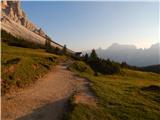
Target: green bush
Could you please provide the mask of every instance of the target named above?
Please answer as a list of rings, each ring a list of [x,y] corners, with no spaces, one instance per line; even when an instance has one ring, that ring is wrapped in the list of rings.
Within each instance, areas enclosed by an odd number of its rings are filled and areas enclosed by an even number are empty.
[[[77,61],[75,62],[68,67],[68,69],[74,71],[83,72],[91,74],[93,74],[93,71],[88,65],[81,61]]]
[[[85,58],[86,63],[90,65],[90,67],[95,71],[96,75],[98,72],[104,74],[112,74],[119,73],[120,71],[120,65],[117,63],[113,61],[102,59],[98,57],[95,50],[92,50],[92,51],[89,57],[88,56],[86,57]]]

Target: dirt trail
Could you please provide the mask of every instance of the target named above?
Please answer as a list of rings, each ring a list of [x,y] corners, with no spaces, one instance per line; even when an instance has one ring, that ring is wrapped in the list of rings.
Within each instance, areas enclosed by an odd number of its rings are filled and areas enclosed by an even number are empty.
[[[88,100],[94,101],[88,87],[89,82],[85,79],[77,77],[75,74],[67,70],[65,65],[58,65],[48,73],[42,78],[36,82],[36,84],[30,87],[18,92],[11,95],[6,95],[2,97],[2,120],[60,120],[65,112],[67,112],[69,96],[70,98],[76,90],[79,93],[78,98],[78,100],[76,96],[76,102],[81,102],[85,104]]]

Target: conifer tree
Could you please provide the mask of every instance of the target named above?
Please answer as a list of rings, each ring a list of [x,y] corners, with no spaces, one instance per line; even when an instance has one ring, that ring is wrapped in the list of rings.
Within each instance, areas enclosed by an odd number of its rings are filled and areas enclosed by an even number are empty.
[[[84,57],[85,57],[85,61],[87,62],[89,57],[87,53],[86,53]]]
[[[90,55],[90,59],[94,61],[96,61],[98,57],[97,58],[97,54],[95,50],[93,49]]]

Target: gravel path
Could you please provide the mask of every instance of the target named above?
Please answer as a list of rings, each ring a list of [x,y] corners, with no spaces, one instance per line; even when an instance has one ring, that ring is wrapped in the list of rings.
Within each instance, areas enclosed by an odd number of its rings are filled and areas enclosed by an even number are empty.
[[[58,65],[58,66],[45,75],[44,77],[39,80],[32,86],[28,88],[26,88],[18,92],[11,95],[6,95],[2,97],[2,120],[60,120],[65,112],[67,112],[68,105],[68,101],[75,91],[81,91],[81,92],[88,86],[84,85],[89,83],[85,81],[85,79],[77,77],[73,72],[68,71],[64,65]],[[80,101],[85,101],[83,100],[77,100]]]

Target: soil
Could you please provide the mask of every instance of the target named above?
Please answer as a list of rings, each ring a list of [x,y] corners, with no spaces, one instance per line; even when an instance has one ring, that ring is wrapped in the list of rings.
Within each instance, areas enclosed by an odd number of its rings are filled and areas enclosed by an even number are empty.
[[[70,71],[67,70],[67,66],[66,64],[62,64],[60,65],[54,66],[52,70],[43,77],[38,80],[35,84],[29,87],[11,94],[7,94],[1,98],[2,112],[2,120],[58,120],[62,119],[64,114],[68,111],[69,105],[69,100],[75,93],[74,97],[75,103],[80,103],[90,105],[96,105],[96,100],[92,92],[90,91],[89,86],[90,82],[84,78],[80,78]]]

